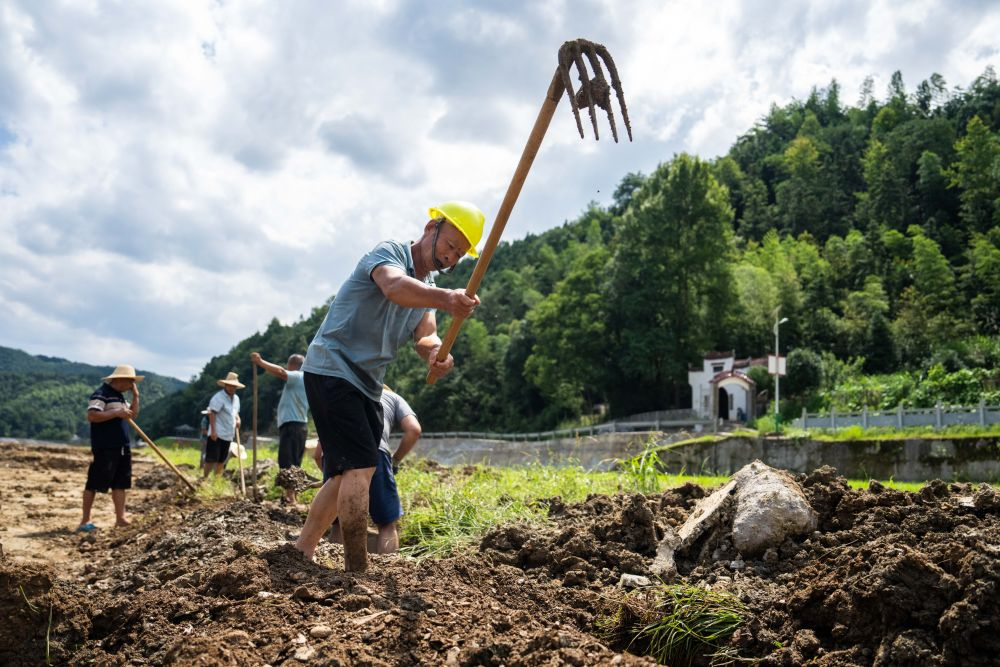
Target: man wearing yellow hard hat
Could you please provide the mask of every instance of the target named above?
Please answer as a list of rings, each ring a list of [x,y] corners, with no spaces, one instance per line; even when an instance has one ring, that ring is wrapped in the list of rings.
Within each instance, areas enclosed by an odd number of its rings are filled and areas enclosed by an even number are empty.
[[[448,373],[455,363],[451,355],[439,363],[435,358],[442,343],[437,334],[436,309],[466,319],[479,303],[478,297],[467,297],[464,291],[436,288],[432,273],[451,270],[465,254],[477,257],[476,246],[482,238],[485,217],[481,210],[468,202],[450,201],[429,210],[429,217],[418,240],[407,243],[385,240],[364,256],[340,288],[310,346],[302,369],[309,406],[324,453],[324,473],[328,480],[314,498],[305,524],[295,546],[310,560],[317,545],[336,517],[340,519],[345,545],[345,570],[361,571],[367,568],[367,518],[370,480],[376,468],[383,421],[380,399],[386,367],[405,343],[412,339],[418,354],[428,363],[429,373],[437,379]]]

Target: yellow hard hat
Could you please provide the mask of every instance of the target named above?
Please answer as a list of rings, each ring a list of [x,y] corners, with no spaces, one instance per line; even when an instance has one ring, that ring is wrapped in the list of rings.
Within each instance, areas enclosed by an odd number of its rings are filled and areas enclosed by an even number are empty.
[[[476,247],[482,237],[485,220],[483,212],[476,205],[463,201],[448,201],[437,207],[428,209],[431,219],[444,218],[460,231],[470,244],[467,254],[475,258],[479,257]]]

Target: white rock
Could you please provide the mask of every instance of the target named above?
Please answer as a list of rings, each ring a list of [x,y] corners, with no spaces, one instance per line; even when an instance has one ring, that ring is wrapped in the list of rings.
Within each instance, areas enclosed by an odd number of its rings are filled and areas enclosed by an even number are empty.
[[[817,519],[802,490],[789,474],[769,467],[759,461],[755,461],[737,472],[733,479],[737,482],[736,503],[736,513],[733,521],[732,534],[734,547],[743,555],[755,555],[769,548],[779,546],[786,537],[803,534],[816,530]]]
[[[651,582],[649,578],[641,575],[629,574],[622,574],[619,581],[619,587],[626,589],[632,589],[651,586]]]
[[[317,639],[323,639],[328,637],[333,634],[333,629],[326,625],[318,625],[310,628],[310,636]]]
[[[316,649],[310,646],[302,646],[296,650],[293,656],[295,659],[303,662],[309,661],[316,653]]]

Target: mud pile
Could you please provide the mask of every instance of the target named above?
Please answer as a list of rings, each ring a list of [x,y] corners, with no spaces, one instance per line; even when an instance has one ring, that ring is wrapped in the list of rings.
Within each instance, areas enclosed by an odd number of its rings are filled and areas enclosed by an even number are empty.
[[[751,622],[732,639],[741,656],[779,665],[959,665],[993,664],[1000,653],[1000,493],[986,485],[975,491],[968,485],[933,482],[918,493],[893,491],[874,481],[867,490],[852,490],[830,467],[798,478],[819,521],[816,532],[800,540],[789,539],[752,560],[739,553],[724,532],[709,533],[692,559],[677,562],[682,582],[735,593],[751,611]],[[682,522],[703,490],[688,486],[655,496],[595,496],[576,506],[550,503],[551,527],[505,526],[487,533],[480,545],[483,555],[540,576],[562,577],[562,584],[600,589],[619,581],[621,574],[649,575],[656,547],[651,537]]]
[[[145,501],[144,512],[129,528],[76,537],[81,564],[72,572],[0,559],[0,619],[0,664],[46,664],[46,646],[51,664],[287,665],[533,665],[654,664],[605,639],[597,621],[615,611],[623,595],[621,575],[649,575],[660,539],[685,522],[707,490],[690,484],[659,494],[594,495],[575,505],[547,498],[548,525],[502,525],[483,537],[478,551],[447,559],[418,561],[392,556],[373,556],[369,573],[342,573],[342,548],[323,542],[314,563],[305,562],[287,543],[301,527],[302,515],[268,502],[234,501],[204,507],[168,488]],[[710,531],[677,562],[677,581],[736,594],[747,608],[747,621],[726,647],[768,665],[992,665],[1000,651],[1000,495],[993,488],[933,483],[917,494],[889,490],[874,482],[866,490],[853,490],[828,467],[797,479],[817,517],[817,530],[751,557],[739,553],[724,531]]]
[[[60,664],[275,665],[279,664],[370,665],[525,665],[656,664],[643,658],[617,654],[594,637],[591,627],[604,604],[596,592],[568,592],[556,581],[528,582],[521,570],[505,566],[487,567],[477,555],[423,562],[388,556],[374,556],[368,574],[342,573],[342,549],[324,542],[317,553],[318,564],[306,562],[286,541],[301,525],[301,516],[272,504],[241,501],[197,509],[170,501],[131,528],[81,539],[81,548],[89,559],[79,583],[55,583],[55,572],[44,568],[31,570],[0,560],[1,614],[16,613],[11,635],[19,642],[0,658],[3,664],[43,664],[47,617],[32,613],[19,596],[18,584],[28,581],[27,595],[38,610],[49,603],[48,590],[62,591],[56,606]]]

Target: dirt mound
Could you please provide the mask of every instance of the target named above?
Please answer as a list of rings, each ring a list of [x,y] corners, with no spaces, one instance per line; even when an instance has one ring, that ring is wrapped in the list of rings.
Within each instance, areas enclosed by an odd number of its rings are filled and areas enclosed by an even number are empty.
[[[596,615],[605,605],[593,591],[569,593],[556,582],[528,582],[520,569],[504,566],[486,567],[478,556],[419,562],[394,556],[374,556],[371,571],[360,575],[343,573],[341,547],[324,543],[318,551],[318,564],[307,562],[286,541],[291,514],[273,505],[238,501],[173,516],[165,509],[158,535],[133,531],[117,538],[95,562],[81,584],[63,584],[84,606],[80,617],[93,619],[75,638],[79,647],[70,664],[92,663],[238,665],[293,662],[325,664],[583,665],[608,663],[653,664],[636,656],[618,656],[591,633]]]
[[[67,664],[77,647],[86,640],[90,627],[90,596],[84,595],[73,585],[59,581],[54,570],[46,566],[18,565],[7,559],[0,559],[0,617],[4,618],[0,626],[0,664],[11,666],[47,664]]]
[[[747,605],[751,619],[746,629],[734,637],[733,644],[744,657],[764,658],[767,664],[871,664],[916,665],[991,664],[1000,650],[1000,494],[986,484],[979,489],[934,481],[917,494],[891,490],[874,481],[867,490],[853,490],[829,467],[798,478],[819,521],[817,530],[801,540],[788,539],[754,559],[740,553],[724,533],[711,533],[687,561],[677,561],[682,582],[735,593]],[[594,496],[579,504],[566,506],[557,500],[549,500],[550,526],[503,526],[484,536],[479,549],[487,557],[540,576],[561,577],[563,584],[599,589],[619,581],[621,573],[647,574],[653,555],[649,537],[683,521],[703,490],[689,487],[655,495]]]
[[[182,483],[175,473],[163,465],[156,465],[147,472],[141,475],[137,476],[133,482],[134,487],[142,489],[163,490]],[[177,467],[190,479],[195,471],[191,465],[181,464]]]
[[[487,533],[478,551],[439,561],[374,555],[369,573],[344,574],[342,548],[323,542],[317,552],[317,563],[306,562],[287,542],[302,526],[302,515],[270,502],[230,501],[205,506],[173,487],[145,496],[132,526],[73,537],[84,566],[61,571],[0,560],[0,664],[44,664],[47,633],[51,664],[275,665],[279,664],[378,665],[544,665],[653,664],[627,653],[628,641],[605,639],[601,620],[612,616],[624,594],[619,585],[623,574],[649,575],[660,538],[686,521],[707,489],[687,485],[659,494],[593,495],[574,505],[555,497],[539,501],[549,510],[546,525],[504,525]],[[751,557],[738,551],[724,531],[711,531],[677,563],[678,582],[736,595],[746,610],[746,621],[726,645],[742,657],[774,665],[920,665],[991,664],[1000,649],[1000,495],[992,488],[934,482],[919,493],[896,492],[873,482],[866,490],[853,490],[830,468],[796,478],[817,518],[817,530]]]

